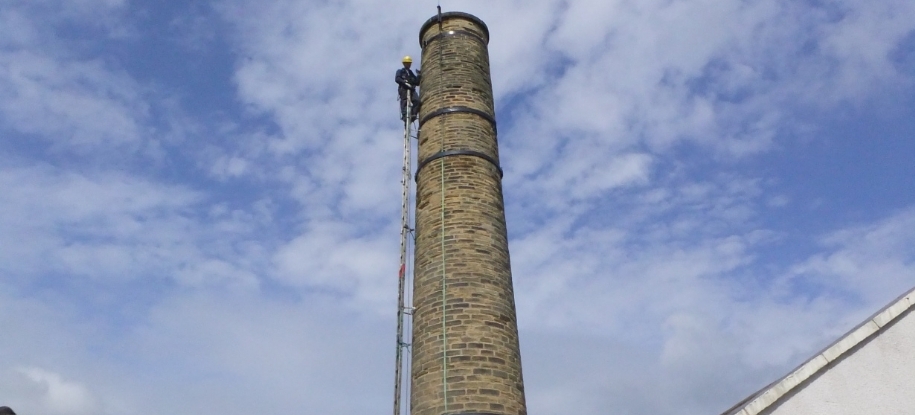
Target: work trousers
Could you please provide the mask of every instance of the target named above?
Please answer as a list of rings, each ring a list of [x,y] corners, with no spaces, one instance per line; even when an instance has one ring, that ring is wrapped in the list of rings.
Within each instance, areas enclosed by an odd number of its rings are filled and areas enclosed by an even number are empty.
[[[398,89],[399,93],[400,108],[402,120],[406,116],[407,96],[408,90],[410,94],[412,102],[412,117],[416,118],[415,117],[419,112],[421,103],[420,102],[419,97],[415,89],[401,88]]]

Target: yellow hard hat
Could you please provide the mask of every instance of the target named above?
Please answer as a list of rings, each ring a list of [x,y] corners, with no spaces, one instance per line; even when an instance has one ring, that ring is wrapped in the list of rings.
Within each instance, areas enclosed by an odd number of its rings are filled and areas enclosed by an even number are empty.
[[[402,60],[403,63],[412,63],[412,58],[408,55],[406,56],[404,56]]]

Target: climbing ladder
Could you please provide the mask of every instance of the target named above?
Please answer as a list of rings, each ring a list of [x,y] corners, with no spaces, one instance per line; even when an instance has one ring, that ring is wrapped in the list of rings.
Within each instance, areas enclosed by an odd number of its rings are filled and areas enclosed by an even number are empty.
[[[412,94],[408,92],[406,96],[406,115],[404,119],[402,185],[402,200],[399,279],[397,318],[397,332],[394,403],[393,415],[408,415],[410,411],[408,407],[402,409],[401,400],[409,400],[410,388],[410,358],[409,353],[404,359],[404,353],[410,349],[410,343],[407,337],[413,338],[409,333],[406,337],[404,332],[410,333],[412,326],[412,300],[410,294],[412,290],[412,269],[407,269],[411,264],[410,256],[414,239],[410,201],[412,158],[411,152],[413,135],[411,118],[412,112]],[[402,387],[405,382],[407,387]]]

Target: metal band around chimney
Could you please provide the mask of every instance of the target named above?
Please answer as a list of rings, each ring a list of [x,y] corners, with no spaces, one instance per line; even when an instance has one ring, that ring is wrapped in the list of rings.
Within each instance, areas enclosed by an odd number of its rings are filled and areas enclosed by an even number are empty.
[[[479,116],[489,122],[492,126],[494,131],[496,131],[496,120],[489,114],[481,110],[476,109],[464,106],[456,106],[452,107],[447,107],[439,109],[427,114],[419,120],[419,128],[421,129],[424,123],[433,118],[441,115],[455,113],[470,113]]]
[[[479,42],[485,46],[488,42],[475,32],[464,30],[450,30],[438,33],[425,40],[421,47],[425,48],[434,41],[445,37],[462,36],[467,36]]]
[[[435,160],[446,157],[453,156],[468,156],[477,157],[487,161],[495,167],[499,173],[501,179],[503,176],[503,171],[496,160],[484,153],[472,150],[451,150],[439,152],[419,162],[414,178],[414,180],[418,182],[418,176],[420,172],[426,165]]]

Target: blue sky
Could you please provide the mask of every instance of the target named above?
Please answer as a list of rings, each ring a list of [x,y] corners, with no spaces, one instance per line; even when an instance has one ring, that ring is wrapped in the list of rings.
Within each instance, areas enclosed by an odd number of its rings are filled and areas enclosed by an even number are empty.
[[[399,229],[400,130],[393,73],[404,54],[419,56],[418,27],[435,12],[435,2],[244,0],[169,2],[114,0],[9,0],[0,6],[0,329],[0,402],[22,414],[107,415],[290,413],[386,413],[391,406]],[[477,1],[442,1],[442,9],[470,12],[488,23],[500,146],[529,412],[533,414],[716,414],[780,376],[915,284],[915,3],[906,0],[834,1],[751,0]]]

